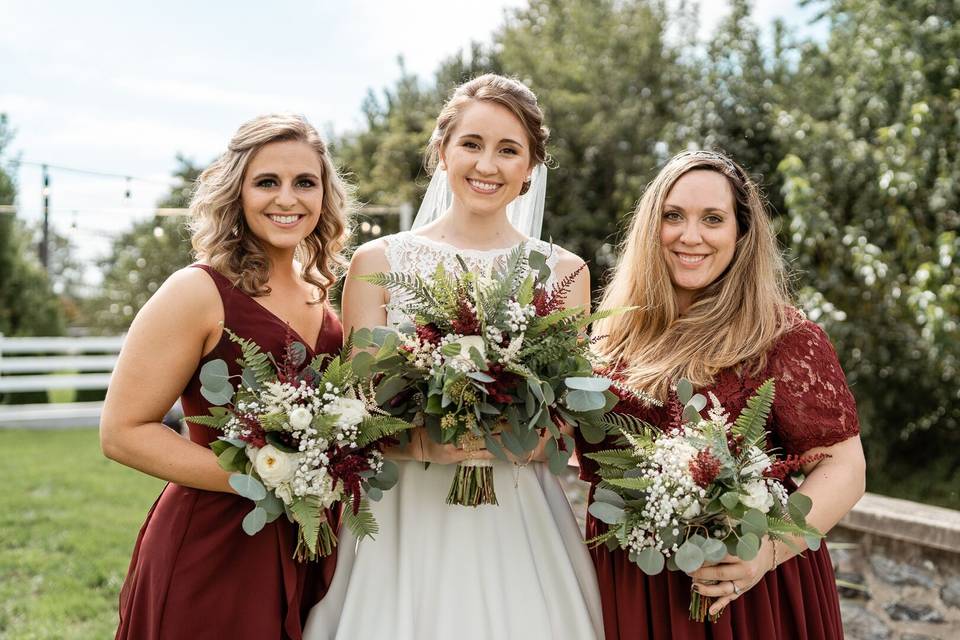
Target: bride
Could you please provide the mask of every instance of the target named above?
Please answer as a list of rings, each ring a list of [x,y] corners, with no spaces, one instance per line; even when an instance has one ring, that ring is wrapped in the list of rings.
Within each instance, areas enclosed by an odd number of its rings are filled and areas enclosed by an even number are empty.
[[[535,454],[530,461],[493,461],[499,506],[448,506],[446,497],[457,462],[479,454],[432,442],[424,433],[414,433],[408,446],[387,451],[401,467],[400,483],[372,507],[381,529],[376,538],[357,542],[343,529],[337,571],[327,596],[311,610],[304,635],[305,640],[395,638],[403,640],[583,639],[602,638],[602,620],[595,571],[560,483]],[[386,271],[414,272],[429,277],[441,261],[450,272],[458,271],[457,255],[474,271],[501,261],[520,243],[547,255],[554,281],[576,272],[584,262],[572,253],[539,240],[545,189],[546,130],[535,95],[521,82],[489,73],[459,86],[440,113],[427,152],[427,162],[434,175],[413,229],[361,245],[353,256],[343,295],[342,316],[345,329],[398,324],[407,319],[402,299],[389,300],[387,292],[356,277]],[[567,305],[589,307],[589,275],[585,268],[576,276]]]

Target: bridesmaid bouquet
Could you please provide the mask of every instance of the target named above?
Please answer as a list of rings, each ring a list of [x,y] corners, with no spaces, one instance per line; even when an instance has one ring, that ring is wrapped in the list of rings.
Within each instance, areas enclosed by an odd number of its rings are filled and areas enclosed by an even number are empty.
[[[329,555],[338,541],[326,513],[336,503],[347,503],[343,518],[359,538],[375,535],[378,527],[366,500],[377,500],[398,481],[398,466],[382,457],[377,442],[412,426],[407,421],[384,414],[365,393],[362,381],[355,373],[347,356],[351,350],[349,343],[341,354],[327,361],[326,353],[306,362],[307,349],[288,332],[284,353],[278,362],[254,343],[226,330],[231,340],[240,345],[242,373],[235,389],[225,361],[218,359],[205,363],[200,371],[201,393],[212,405],[209,416],[191,417],[187,420],[223,431],[223,435],[211,445],[222,468],[233,473],[228,481],[237,493],[256,504],[241,522],[245,532],[251,536],[282,515],[298,525],[298,542],[294,558],[301,561]]]
[[[590,442],[601,442],[605,435],[602,417],[618,400],[608,389],[612,381],[594,375],[588,340],[580,333],[589,323],[611,312],[589,315],[579,308],[565,309],[563,305],[577,272],[547,288],[550,272],[545,255],[519,246],[508,255],[504,264],[484,274],[472,273],[461,259],[461,273],[450,274],[439,264],[431,279],[398,272],[373,274],[362,279],[401,295],[403,309],[415,321],[399,328],[356,332],[357,347],[374,347],[375,354],[367,353],[365,361],[376,362],[374,369],[383,374],[377,398],[389,413],[422,419],[430,436],[438,443],[454,443],[469,450],[489,449],[498,459],[530,459],[544,433],[549,432],[546,448],[551,471],[560,474],[574,449],[574,439],[560,430],[562,422],[581,429]],[[497,504],[491,460],[467,460],[459,464],[446,503],[469,506]]]
[[[627,550],[629,559],[649,575],[656,575],[665,568],[693,573],[705,563],[719,563],[728,553],[748,562],[758,554],[763,536],[791,544],[790,536],[803,536],[810,549],[818,549],[822,534],[804,521],[812,506],[810,498],[800,493],[789,495],[782,481],[812,459],[792,456],[780,461],[767,449],[765,426],[774,396],[774,383],[771,378],[760,387],[734,422],[713,394],[707,420],[700,413],[707,405],[706,397],[693,393],[692,384],[682,379],[677,386],[676,418],[667,430],[660,431],[630,415],[612,414],[606,420],[617,425],[628,447],[586,454],[599,464],[600,481],[588,512],[609,526],[607,532],[587,542]],[[691,596],[690,618],[703,623],[712,600],[694,592]]]

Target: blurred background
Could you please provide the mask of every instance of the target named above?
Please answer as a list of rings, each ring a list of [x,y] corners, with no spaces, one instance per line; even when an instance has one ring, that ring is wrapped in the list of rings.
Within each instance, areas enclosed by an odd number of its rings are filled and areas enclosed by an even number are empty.
[[[119,336],[168,274],[192,261],[184,216],[194,178],[221,150],[242,120],[273,110],[302,112],[327,136],[337,161],[364,204],[354,224],[355,243],[399,230],[404,208],[416,208],[427,183],[421,155],[442,102],[459,82],[488,70],[515,76],[536,91],[552,132],[549,149],[557,164],[549,178],[543,233],[588,260],[597,292],[606,280],[632,208],[665,159],[686,148],[722,148],[744,165],[762,183],[793,271],[797,304],[830,333],[857,399],[869,469],[868,492],[960,509],[960,86],[960,7],[955,0],[790,0],[768,1],[545,0],[385,2],[190,3],[178,0],[138,7],[118,2],[0,2],[0,332],[5,336]],[[109,615],[136,529],[149,505],[135,499],[131,514],[120,516],[116,560],[91,579],[104,594],[89,629],[110,628]],[[3,403],[98,401],[102,388],[3,393]],[[25,632],[25,603],[0,605],[0,637],[48,637]],[[38,569],[23,569],[24,558],[0,555],[0,576],[36,579]],[[22,509],[5,521],[12,536],[36,502],[25,484]],[[5,437],[39,454],[51,447],[19,432]],[[32,473],[24,455],[22,471],[0,470],[3,481]],[[67,457],[81,444],[78,435],[59,445]],[[51,605],[52,619],[77,621]],[[144,484],[143,495],[155,496],[158,484]]]

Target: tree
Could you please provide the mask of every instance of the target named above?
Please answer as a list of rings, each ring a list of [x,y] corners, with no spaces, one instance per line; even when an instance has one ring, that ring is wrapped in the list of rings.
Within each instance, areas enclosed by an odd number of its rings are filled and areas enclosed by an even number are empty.
[[[37,259],[30,229],[11,213],[0,212],[0,333],[13,336],[60,335],[64,330],[63,310],[52,290],[49,278]],[[0,205],[12,205],[16,195],[16,186],[12,176],[0,162]],[[0,160],[13,135],[5,115],[0,114]]]
[[[138,222],[115,240],[109,256],[100,262],[103,269],[103,282],[99,294],[89,301],[87,307],[93,330],[105,334],[125,332],[133,318],[150,297],[172,273],[192,262],[191,247],[185,217],[157,216],[152,219]],[[202,169],[185,157],[178,155],[177,160],[180,165],[174,174],[178,181],[169,194],[157,204],[161,208],[182,208],[187,207],[194,183]]]
[[[790,151],[780,165],[789,224],[787,242],[801,272],[801,297],[812,318],[828,326],[858,400],[870,467],[870,489],[960,505],[960,461],[955,454],[960,444],[960,237],[960,145],[955,134],[960,126],[960,69],[946,52],[960,50],[960,22],[952,1],[906,0],[892,4],[875,0],[832,0],[823,4],[832,29],[826,47],[806,46],[789,101],[777,116],[776,135]]]

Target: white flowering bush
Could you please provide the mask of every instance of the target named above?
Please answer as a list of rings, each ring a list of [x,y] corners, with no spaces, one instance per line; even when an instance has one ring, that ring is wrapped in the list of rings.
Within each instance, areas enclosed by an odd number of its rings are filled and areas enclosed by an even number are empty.
[[[677,400],[683,407],[680,420],[659,430],[629,415],[613,414],[607,419],[616,426],[627,447],[586,454],[598,463],[601,479],[588,512],[609,526],[606,532],[588,542],[622,549],[647,575],[659,574],[664,568],[692,573],[706,563],[720,562],[728,553],[749,561],[758,554],[763,536],[789,543],[792,536],[803,536],[811,549],[818,548],[822,534],[804,521],[812,505],[808,497],[799,493],[788,494],[783,482],[787,474],[809,461],[795,456],[779,461],[766,448],[766,424],[775,391],[772,378],[763,383],[734,422],[711,393],[707,419],[700,417],[708,399],[694,392],[689,382],[681,379],[676,388]],[[711,603],[694,593],[691,605],[691,618],[702,622]]]
[[[375,535],[377,528],[366,500],[376,500],[398,480],[398,468],[380,453],[379,442],[412,426],[408,421],[385,414],[364,389],[368,382],[353,370],[349,346],[339,355],[327,361],[324,354],[306,364],[306,348],[289,335],[283,355],[278,363],[251,341],[245,340],[226,330],[231,340],[241,346],[243,371],[235,388],[224,360],[211,360],[200,369],[201,393],[212,405],[209,416],[187,417],[188,421],[222,430],[223,435],[211,445],[222,468],[233,472],[229,483],[240,494],[256,504],[243,521],[244,532],[253,535],[283,514],[298,525],[297,559],[304,560],[329,555],[336,543],[330,508],[344,502],[343,519],[360,538]]]

